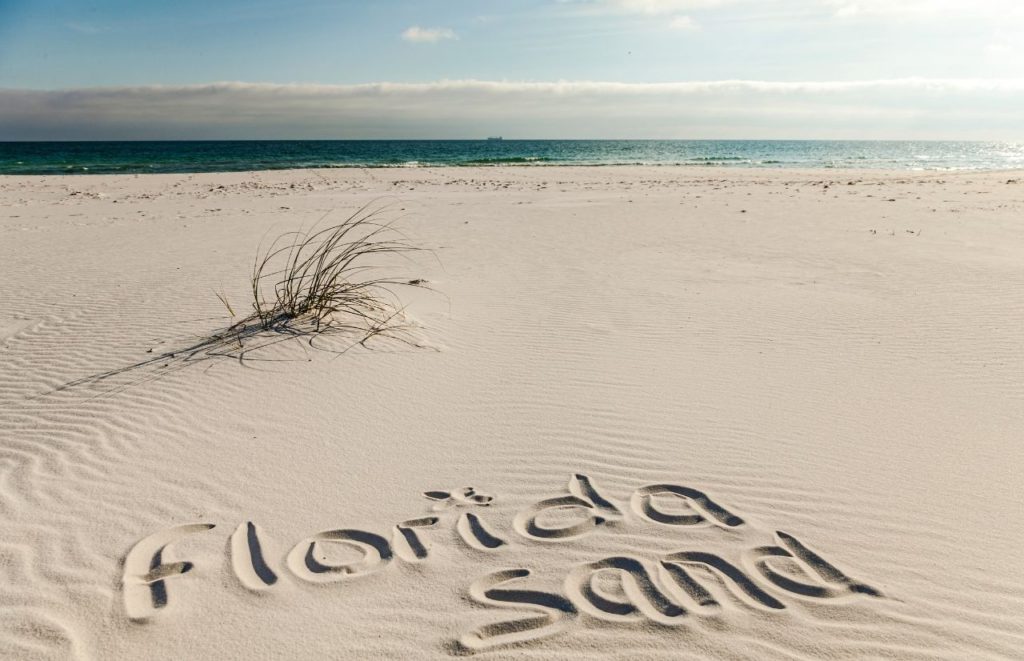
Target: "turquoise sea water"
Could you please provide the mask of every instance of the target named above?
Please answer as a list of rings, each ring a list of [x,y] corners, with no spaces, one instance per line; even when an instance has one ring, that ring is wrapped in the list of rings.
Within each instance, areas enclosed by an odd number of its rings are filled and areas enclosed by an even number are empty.
[[[1024,143],[902,141],[624,140],[370,140],[366,141],[197,141],[171,142],[0,142],[0,174],[184,173],[325,167],[410,167],[504,165],[615,165],[619,164],[692,165],[730,167],[871,168],[910,170],[1024,169]]]

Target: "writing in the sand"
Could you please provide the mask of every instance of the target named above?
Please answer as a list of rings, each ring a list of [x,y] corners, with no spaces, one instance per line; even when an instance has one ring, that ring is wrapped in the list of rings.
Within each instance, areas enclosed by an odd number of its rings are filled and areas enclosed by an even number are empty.
[[[739,606],[773,613],[787,609],[786,599],[834,600],[862,596],[881,597],[880,591],[847,575],[793,535],[775,530],[770,543],[743,549],[737,562],[702,550],[684,549],[649,557],[627,553],[603,557],[570,568],[559,592],[527,589],[521,583],[531,575],[529,568],[508,568],[485,574],[471,583],[467,593],[477,604],[518,612],[518,617],[473,628],[451,644],[461,652],[471,652],[543,638],[561,632],[582,614],[602,620],[627,623],[648,621],[670,626],[682,624],[694,617],[720,615],[723,600]],[[273,591],[285,570],[296,579],[311,583],[339,583],[383,572],[392,562],[421,563],[430,560],[429,530],[450,525],[472,553],[499,553],[515,542],[500,536],[484,515],[495,499],[468,486],[456,490],[424,492],[431,503],[431,513],[395,524],[388,535],[348,528],[320,531],[296,543],[280,562],[269,559],[263,551],[264,532],[252,521],[244,521],[232,532],[229,545],[232,571],[243,587],[255,592]],[[674,484],[654,484],[635,489],[626,505],[603,495],[589,477],[578,473],[569,479],[568,493],[538,502],[516,513],[510,527],[521,541],[558,544],[596,533],[603,527],[620,527],[639,522],[672,527],[704,526],[733,535],[747,527],[745,520],[698,489]],[[134,621],[148,621],[170,602],[168,581],[191,571],[193,562],[169,560],[166,555],[173,542],[215,528],[215,523],[197,523],[171,527],[138,541],[125,558],[122,585],[127,616]],[[358,560],[335,561],[328,549],[340,544],[359,553]],[[610,578],[617,578],[620,587],[615,595],[601,585]]]

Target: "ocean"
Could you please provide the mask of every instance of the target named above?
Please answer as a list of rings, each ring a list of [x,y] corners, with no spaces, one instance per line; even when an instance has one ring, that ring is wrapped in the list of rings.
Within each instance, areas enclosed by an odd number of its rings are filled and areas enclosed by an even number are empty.
[[[159,142],[0,142],[0,174],[36,174],[180,173],[338,167],[375,167],[620,165],[627,164],[773,168],[855,168],[913,170],[967,170],[1024,168],[1024,143],[925,141],[795,141],[773,140],[484,140],[173,141]]]

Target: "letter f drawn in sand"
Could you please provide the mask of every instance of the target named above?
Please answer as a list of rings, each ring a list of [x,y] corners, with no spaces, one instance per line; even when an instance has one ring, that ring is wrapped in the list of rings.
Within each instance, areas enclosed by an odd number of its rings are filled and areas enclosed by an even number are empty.
[[[125,558],[122,582],[126,613],[130,620],[138,622],[145,622],[168,604],[166,579],[186,573],[194,567],[193,563],[186,561],[168,561],[164,556],[170,544],[186,535],[212,529],[215,525],[203,523],[181,525],[166,529],[143,539],[134,546]]]

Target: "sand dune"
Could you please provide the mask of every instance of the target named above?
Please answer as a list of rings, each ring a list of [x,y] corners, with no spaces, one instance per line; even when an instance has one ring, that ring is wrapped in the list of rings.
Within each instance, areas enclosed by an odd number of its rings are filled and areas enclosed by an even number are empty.
[[[799,659],[1011,659],[1024,648],[1021,477],[1024,467],[1024,185],[1001,173],[922,174],[612,167],[328,170],[170,176],[6,177],[0,183],[0,655],[12,659],[488,658]],[[337,344],[285,342],[238,359],[176,362],[179,350],[231,322],[215,291],[244,310],[252,258],[262,237],[350,212],[384,195],[394,200],[409,239],[435,252],[387,266],[436,289],[402,292],[417,344],[382,341],[336,355]],[[155,357],[169,358],[99,380],[88,378]]]

